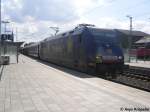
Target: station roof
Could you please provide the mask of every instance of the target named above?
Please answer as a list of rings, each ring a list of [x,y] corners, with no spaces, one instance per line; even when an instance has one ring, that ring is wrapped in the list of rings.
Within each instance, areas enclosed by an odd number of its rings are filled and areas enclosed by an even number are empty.
[[[136,44],[149,43],[150,43],[150,35],[149,37],[145,37],[136,42]]]
[[[141,36],[145,37],[146,36],[150,36],[150,34],[145,33],[141,31],[138,31],[134,30],[133,32],[132,30],[132,35],[135,36]],[[117,31],[126,35],[130,35],[130,30],[117,29],[114,29]]]
[[[5,41],[2,43],[10,45],[20,46],[25,42],[15,42],[9,41]]]

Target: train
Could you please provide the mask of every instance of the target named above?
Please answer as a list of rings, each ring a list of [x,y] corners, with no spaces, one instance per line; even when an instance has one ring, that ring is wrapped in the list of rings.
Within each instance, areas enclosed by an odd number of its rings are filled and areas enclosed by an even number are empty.
[[[146,47],[139,47],[135,49],[133,49],[131,50],[130,55],[132,56],[133,55],[137,57],[137,59],[141,59],[142,60],[147,59],[145,60],[150,60],[150,48]]]
[[[148,35],[147,37],[145,37],[135,42],[132,47],[132,51],[134,51],[134,53],[132,53],[133,55],[137,57],[137,59],[139,59],[144,60],[142,59],[146,60],[150,60],[150,39]]]
[[[140,59],[150,59],[150,48],[140,47],[142,48],[138,48],[137,51],[137,58]]]
[[[90,73],[95,73],[100,75],[104,75],[105,73],[110,74],[111,77],[114,78],[116,77],[116,72],[122,72],[122,71],[124,64],[124,57],[123,52],[117,40],[116,32],[112,29],[101,29],[89,24],[80,24],[72,30],[56,35],[52,37],[47,38],[37,43],[25,46],[22,50],[23,54],[38,58],[42,60],[50,62],[59,65],[67,67],[78,70],[82,72]]]

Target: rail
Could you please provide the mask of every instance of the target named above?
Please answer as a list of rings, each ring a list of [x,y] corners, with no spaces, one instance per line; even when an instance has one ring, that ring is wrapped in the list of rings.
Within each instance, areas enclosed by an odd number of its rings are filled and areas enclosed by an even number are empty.
[[[141,89],[148,91],[150,91],[150,70],[149,68],[135,67],[128,67],[124,68],[124,69],[123,73],[119,74],[115,81],[117,81],[121,83],[125,84]]]

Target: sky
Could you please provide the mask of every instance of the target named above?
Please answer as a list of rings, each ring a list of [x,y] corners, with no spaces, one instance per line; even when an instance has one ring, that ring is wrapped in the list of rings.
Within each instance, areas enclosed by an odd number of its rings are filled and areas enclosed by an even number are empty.
[[[7,31],[14,31],[15,37],[17,41],[36,42],[42,40],[47,37],[51,36],[55,32],[49,27],[58,27],[60,28],[60,32],[63,32],[72,29],[79,24],[84,23],[93,24],[100,28],[119,29],[129,29],[129,20],[130,19],[125,16],[129,15],[133,17],[133,29],[136,30],[142,31],[150,34],[150,0],[2,0],[2,20],[6,20],[10,22],[7,26]],[[4,24],[2,24],[2,31],[4,31]],[[17,33],[17,38],[16,36]]]

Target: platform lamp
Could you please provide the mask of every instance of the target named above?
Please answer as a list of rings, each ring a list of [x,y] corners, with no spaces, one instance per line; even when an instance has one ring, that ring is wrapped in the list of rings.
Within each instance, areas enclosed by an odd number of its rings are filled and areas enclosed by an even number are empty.
[[[129,18],[130,22],[130,32],[128,41],[129,45],[129,62],[131,62],[130,54],[132,47],[132,21],[133,17],[129,15],[125,16],[128,18]]]

